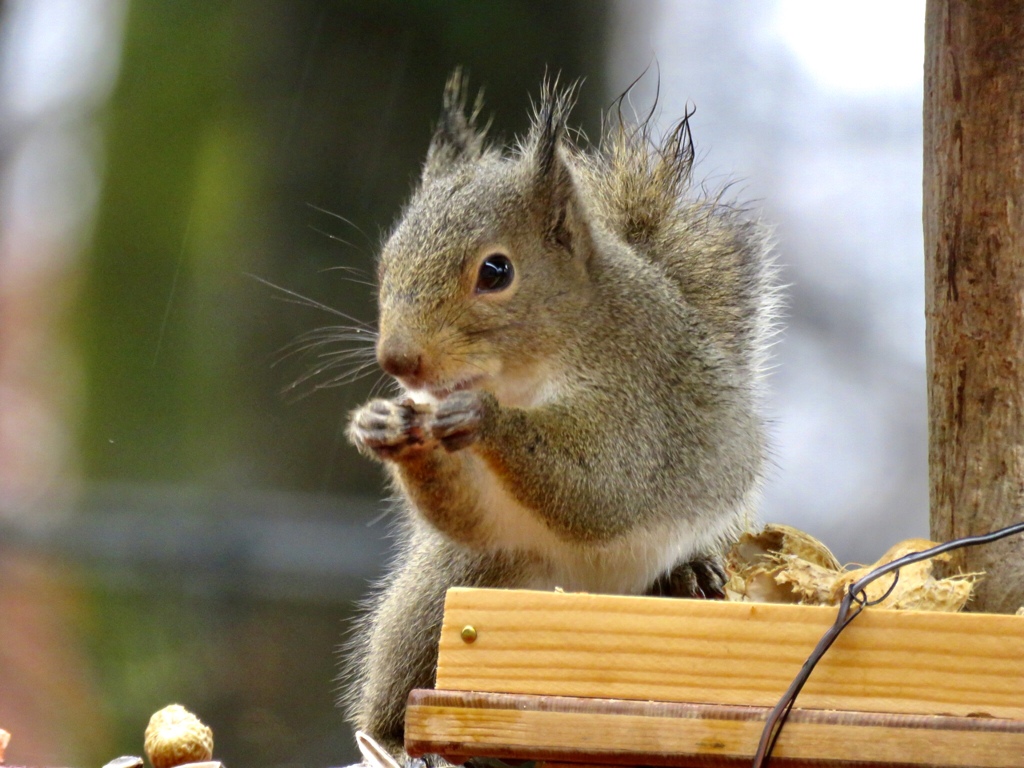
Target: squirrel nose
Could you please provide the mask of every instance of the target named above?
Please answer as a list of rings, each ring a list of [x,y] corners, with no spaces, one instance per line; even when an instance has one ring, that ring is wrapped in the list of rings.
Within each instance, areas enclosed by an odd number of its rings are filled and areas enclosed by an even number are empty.
[[[378,362],[387,373],[397,378],[415,376],[420,373],[422,365],[422,354],[416,349],[402,345],[394,344],[384,344],[379,347],[377,352]]]

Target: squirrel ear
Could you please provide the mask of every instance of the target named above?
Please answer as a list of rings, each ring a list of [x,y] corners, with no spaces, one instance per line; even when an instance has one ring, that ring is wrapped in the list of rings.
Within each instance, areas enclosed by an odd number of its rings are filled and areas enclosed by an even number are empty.
[[[444,91],[442,113],[434,132],[428,151],[423,173],[423,180],[448,174],[457,165],[479,159],[483,152],[487,125],[478,130],[476,123],[483,106],[483,91],[478,92],[471,112],[466,115],[468,77],[457,67],[448,78]]]
[[[544,226],[546,237],[554,244],[584,259],[590,248],[590,231],[567,156],[571,150],[567,145],[567,119],[574,102],[576,86],[559,91],[557,82],[545,81],[542,86],[540,102],[535,111],[532,127],[526,144],[525,155],[532,176],[533,192]]]

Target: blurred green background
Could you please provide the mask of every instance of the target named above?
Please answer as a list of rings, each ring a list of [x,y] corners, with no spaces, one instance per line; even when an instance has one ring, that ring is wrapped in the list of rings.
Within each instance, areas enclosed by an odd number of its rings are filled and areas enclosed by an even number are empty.
[[[85,766],[139,751],[148,715],[170,701],[184,703],[215,729],[217,757],[232,766],[337,765],[356,760],[352,738],[335,704],[340,645],[354,607],[386,560],[388,528],[379,469],[354,454],[341,435],[348,414],[379,380],[377,369],[351,384],[335,385],[345,367],[314,373],[337,345],[301,353],[295,343],[310,330],[347,323],[330,309],[372,323],[374,253],[418,175],[448,72],[463,64],[476,86],[486,85],[494,134],[508,137],[525,128],[529,100],[546,71],[588,80],[576,118],[595,133],[607,94],[602,77],[607,8],[605,2],[348,1],[94,0],[83,3],[7,3],[3,9],[13,94],[4,124],[7,167],[27,162],[32,178],[57,189],[23,191],[25,217],[8,219],[7,244],[27,265],[4,282],[7,362],[22,369],[7,386],[26,385],[24,412],[53,421],[48,447],[6,442],[0,577],[0,726],[14,733],[7,762]],[[71,220],[59,232],[45,207],[55,194],[68,196]],[[18,52],[34,34],[42,64],[18,67]]]

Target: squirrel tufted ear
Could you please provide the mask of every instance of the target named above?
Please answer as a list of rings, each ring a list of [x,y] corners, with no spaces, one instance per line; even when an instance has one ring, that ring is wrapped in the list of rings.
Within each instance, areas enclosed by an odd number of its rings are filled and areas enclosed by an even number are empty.
[[[575,102],[576,84],[567,89],[559,89],[557,79],[553,82],[546,79],[542,85],[540,100],[535,109],[533,123],[524,148],[524,159],[529,165],[533,186],[533,192],[543,221],[546,235],[553,244],[584,258],[589,250],[590,231],[570,166],[569,154],[573,151],[567,136],[567,118]]]
[[[487,126],[478,129],[477,121],[483,105],[483,92],[479,90],[468,116],[466,112],[467,100],[468,77],[457,67],[449,77],[444,88],[442,113],[434,132],[428,151],[423,173],[423,180],[444,175],[463,163],[479,159],[483,152]]]

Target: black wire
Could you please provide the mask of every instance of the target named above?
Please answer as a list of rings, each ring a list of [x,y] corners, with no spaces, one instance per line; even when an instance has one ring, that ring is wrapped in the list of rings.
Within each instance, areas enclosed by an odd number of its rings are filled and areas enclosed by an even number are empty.
[[[879,603],[891,594],[897,584],[901,568],[960,548],[989,543],[1024,531],[1024,521],[989,533],[954,540],[923,551],[909,554],[873,570],[850,586],[842,601],[835,621],[819,641],[785,693],[768,715],[753,762],[753,768],[765,768],[786,720],[799,694],[814,668],[840,634],[867,606]],[[873,601],[868,601],[865,589],[870,583],[895,570],[896,574],[892,584],[883,596]],[[854,601],[859,606],[851,615]]]
[[[897,570],[894,575],[893,582],[882,596],[874,600],[868,601],[866,593],[862,592],[858,593],[853,599],[862,607],[867,607],[879,604],[885,601],[894,591],[898,583],[901,572]]]

